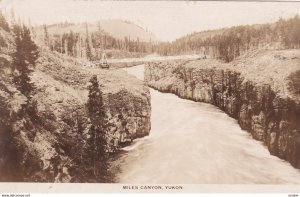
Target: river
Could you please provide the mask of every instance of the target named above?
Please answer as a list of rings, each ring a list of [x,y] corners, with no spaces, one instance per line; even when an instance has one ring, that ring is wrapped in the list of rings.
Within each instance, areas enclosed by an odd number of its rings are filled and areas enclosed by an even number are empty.
[[[232,118],[213,105],[191,101],[179,98],[175,95],[166,93],[161,93],[155,90],[151,89],[151,103],[152,107],[151,126],[151,131],[149,136],[134,141],[132,145],[124,148],[123,152],[115,162],[114,165],[118,168],[116,176],[116,182],[123,183],[131,183],[180,184],[242,184],[246,183],[269,184],[300,184],[300,171],[294,168],[287,162],[269,154],[267,148],[260,142],[253,139],[250,134],[240,128],[236,120]],[[143,80],[144,65],[124,69],[130,74],[134,75],[139,79]]]

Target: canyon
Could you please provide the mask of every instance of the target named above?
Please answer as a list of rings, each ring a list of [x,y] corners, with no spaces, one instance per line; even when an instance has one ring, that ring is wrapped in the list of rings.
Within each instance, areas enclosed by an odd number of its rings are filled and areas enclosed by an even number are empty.
[[[230,63],[226,63],[213,59],[185,60],[158,62],[148,63],[145,67],[145,82],[151,87],[162,92],[175,94],[182,98],[200,102],[204,102],[212,104],[218,107],[232,117],[237,120],[241,128],[248,131],[252,135],[254,139],[261,141],[267,146],[270,153],[289,162],[296,168],[300,168],[300,129],[299,68],[299,50],[280,50],[276,51],[259,51],[254,53],[250,53],[240,57]]]
[[[88,141],[91,137],[89,131],[92,125],[87,109],[89,80],[95,74],[99,82],[99,88],[103,93],[105,116],[107,120],[106,131],[106,139],[109,152],[113,153],[136,138],[149,135],[151,127],[150,118],[151,114],[150,95],[149,88],[137,79],[120,70],[105,70],[97,68],[86,68],[77,59],[59,55],[44,48],[39,48],[40,56],[30,77],[35,88],[30,110],[23,110],[29,100],[18,90],[13,82],[10,51],[13,47],[1,48],[0,95],[0,145],[0,172],[2,181],[10,181],[51,182],[107,182],[109,178],[98,180],[85,173],[93,166],[85,161],[91,157]],[[13,40],[8,33],[1,31],[7,39],[7,44],[13,46]]]

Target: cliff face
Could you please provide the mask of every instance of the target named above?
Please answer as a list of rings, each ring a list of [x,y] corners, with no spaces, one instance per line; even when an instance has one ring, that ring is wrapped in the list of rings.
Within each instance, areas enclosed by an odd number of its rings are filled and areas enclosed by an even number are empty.
[[[91,126],[86,107],[88,96],[87,86],[92,75],[97,75],[100,87],[103,92],[106,115],[108,122],[107,128],[108,134],[106,139],[109,144],[109,151],[116,151],[124,144],[136,138],[148,135],[150,130],[150,120],[151,110],[149,89],[141,82],[133,77],[127,75],[124,71],[84,68],[74,59],[69,59],[46,51],[42,52],[34,72],[31,76],[31,80],[35,86],[35,94],[32,99],[36,116],[27,111],[22,111],[22,106],[27,102],[27,98],[14,87],[9,69],[5,72],[0,72],[1,77],[0,84],[0,124],[0,167],[1,181],[77,182],[90,182],[109,181],[104,176],[102,180],[96,180],[86,173],[93,165],[86,160],[91,157],[88,142],[89,138],[88,131]],[[6,59],[3,63],[8,69],[10,60]]]
[[[151,109],[150,104],[150,93],[148,88],[141,82],[135,78],[127,75],[124,71],[114,70],[103,70],[96,68],[84,68],[71,61],[63,61],[57,58],[53,55],[49,55],[40,59],[40,62],[32,78],[37,85],[40,92],[35,96],[39,103],[50,106],[54,105],[56,116],[61,117],[62,107],[64,110],[78,105],[80,109],[84,110],[88,95],[87,86],[92,75],[97,75],[102,92],[103,90],[106,113],[110,123],[109,128],[111,137],[118,140],[118,144],[137,137],[141,137],[149,134]],[[75,115],[72,119],[76,119],[76,110],[73,109]],[[73,116],[68,112],[63,112],[67,115]],[[42,109],[48,108],[43,106]],[[48,95],[44,94],[47,91]]]
[[[268,148],[270,153],[288,161],[296,168],[300,168],[300,123],[299,81],[299,77],[300,61],[296,57],[300,51],[286,52],[271,52],[255,55],[255,57],[245,57],[230,64],[226,64],[213,60],[183,61],[159,63],[150,63],[145,68],[145,81],[149,86],[164,92],[173,93],[183,98],[190,99],[196,101],[210,103],[219,107],[233,118],[237,119],[241,127],[251,133],[254,138],[263,142]]]

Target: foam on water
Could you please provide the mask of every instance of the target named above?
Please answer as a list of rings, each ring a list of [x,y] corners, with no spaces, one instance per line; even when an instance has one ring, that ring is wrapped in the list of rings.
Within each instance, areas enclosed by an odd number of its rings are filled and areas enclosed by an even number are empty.
[[[151,103],[152,107],[151,128],[150,136],[144,139],[140,139],[131,146],[124,148],[128,151],[118,160],[120,172],[117,176],[118,181],[122,183],[161,183],[165,184],[172,183],[178,183],[185,184],[192,183],[196,184],[207,183],[218,184],[222,183],[229,184],[257,183],[264,184],[300,184],[300,172],[288,163],[274,156],[270,155],[266,147],[260,142],[253,139],[250,134],[240,128],[236,121],[214,106],[207,104],[181,99],[172,94],[161,93],[155,90],[151,89]],[[143,80],[143,65],[125,69],[130,73]]]

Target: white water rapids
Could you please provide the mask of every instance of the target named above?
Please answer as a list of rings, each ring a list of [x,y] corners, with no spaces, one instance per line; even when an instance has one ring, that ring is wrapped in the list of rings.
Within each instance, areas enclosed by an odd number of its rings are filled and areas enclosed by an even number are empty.
[[[292,167],[289,163],[269,154],[267,148],[260,142],[255,140],[245,131],[240,128],[236,121],[213,105],[186,100],[179,98],[175,95],[171,94],[161,93],[155,90],[151,89],[151,99],[152,111],[151,122],[152,128],[149,136],[141,139],[135,140],[133,144],[125,148],[125,153],[121,154],[120,158],[116,161],[119,169],[116,182],[126,183],[185,184],[191,183],[196,184],[204,184],[209,183],[218,184],[222,183],[231,184],[253,183],[268,184],[300,184],[300,171]],[[130,74],[134,75],[140,79],[143,79],[144,65],[124,69]]]

